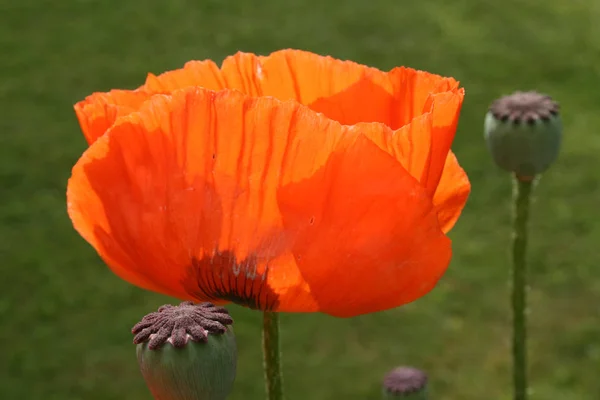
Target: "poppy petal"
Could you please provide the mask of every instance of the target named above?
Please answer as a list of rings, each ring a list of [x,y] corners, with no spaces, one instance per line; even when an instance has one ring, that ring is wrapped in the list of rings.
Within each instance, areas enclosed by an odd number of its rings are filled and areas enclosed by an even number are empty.
[[[324,114],[328,117],[339,122],[347,125],[351,125],[363,122],[379,122],[391,126],[394,104],[394,99],[392,95],[380,85],[375,83],[370,79],[366,77],[359,80],[344,90],[327,97],[322,97],[310,104],[311,109]]]
[[[289,311],[316,311],[317,307],[290,251],[293,234],[283,229],[275,193],[277,187],[292,180],[306,179],[325,163],[336,144],[343,137],[342,126],[294,102],[281,103],[272,98],[250,99],[235,91],[212,92],[199,88],[190,88],[167,96],[155,96],[143,105],[142,110],[122,118],[87,150],[75,167],[68,188],[69,213],[77,230],[92,244],[111,268],[122,278],[142,287],[185,299],[218,301],[227,300],[253,307]]]
[[[226,58],[220,68],[212,61],[190,61],[181,69],[167,72],[157,76],[149,74],[143,89],[153,93],[165,93],[191,86],[201,86],[212,90],[235,89],[252,96],[272,96],[282,100],[296,100],[343,124],[349,125],[361,122],[381,122],[395,129],[407,124],[414,118],[431,110],[431,94],[458,90],[457,80],[403,67],[396,68],[388,73],[350,61],[345,61],[300,50],[286,49],[274,52],[267,56],[260,56],[250,53],[239,52]]]
[[[212,90],[235,89],[252,96],[272,96],[282,100],[296,100],[345,124],[368,121],[389,122],[391,99],[391,86],[384,72],[349,61],[343,61],[300,50],[287,49],[272,53],[268,56],[258,56],[251,53],[239,52],[225,59],[220,69],[211,61],[190,61],[181,69],[164,73],[158,76],[149,74],[144,89],[155,93],[172,91],[190,86],[201,86]]]
[[[393,105],[392,86],[385,72],[350,61],[340,60],[327,56],[322,56],[309,52],[289,49],[272,53],[268,56],[260,58],[260,70],[262,92],[266,95],[272,95],[281,99],[293,99],[307,105],[315,111],[324,113],[328,117],[348,126],[360,122],[381,122],[389,125]]]
[[[239,52],[225,59],[220,69],[211,61],[192,61],[185,64],[184,68],[164,73],[156,77],[149,73],[144,89],[155,93],[172,91],[190,86],[201,86],[212,90],[235,89],[251,96],[272,96],[282,100],[295,100],[307,105],[318,99],[333,95],[361,81],[367,71],[379,72],[380,79],[385,79],[385,73],[348,61],[342,61],[304,51],[287,49],[275,52],[267,56],[258,56],[251,53]]]
[[[310,105],[319,99],[335,95],[346,90],[367,77],[377,84],[383,83],[386,79],[385,73],[373,68],[358,64],[354,62],[335,59],[329,56],[322,56],[305,51],[287,49],[272,53],[268,56],[259,57],[261,67],[260,74],[263,93],[282,99],[293,99],[306,105]]]
[[[261,93],[278,97],[295,99],[332,119],[348,125],[364,122],[381,122],[395,129],[405,126],[427,113],[433,113],[428,127],[428,121],[421,119],[405,129],[398,135],[393,152],[408,170],[424,185],[431,197],[435,193],[454,137],[464,96],[464,90],[459,88],[456,80],[404,67],[395,68],[387,74],[349,61],[342,61],[302,51],[283,50],[262,58],[242,53],[235,56],[235,60],[245,59],[251,66],[244,69],[249,74],[259,70],[261,79]]]
[[[427,112],[430,112],[433,100],[432,95],[447,92],[457,92],[459,83],[452,78],[444,77],[426,72],[404,67],[396,67],[387,74],[391,82],[392,90],[395,101],[390,128],[396,129],[411,122],[415,118]]]
[[[414,300],[430,291],[447,268],[451,255],[450,241],[440,230],[435,211],[427,194],[414,178],[394,159],[363,135],[347,148],[336,151],[319,171],[309,179],[288,184],[279,191],[279,202],[286,228],[298,232],[293,251],[302,274],[322,312],[341,317],[346,317],[388,309]]]
[[[147,95],[170,92],[191,86],[201,86],[211,90],[236,89],[252,96],[273,96],[283,100],[294,99],[343,124],[351,125],[360,122],[381,122],[395,129],[407,124],[414,118],[431,110],[431,94],[457,90],[458,82],[451,78],[446,78],[425,72],[402,67],[394,69],[388,73],[349,61],[344,61],[299,50],[286,49],[264,56],[240,52],[225,59],[221,68],[209,60],[187,62],[183,68],[158,75],[149,74],[144,85],[138,91],[116,91],[96,94],[75,106],[84,131],[94,131],[91,135],[91,143],[114,122],[115,118],[137,109],[145,99],[143,93]],[[86,113],[82,112],[82,105],[89,105],[95,102],[101,103]],[[98,127],[90,127],[91,122],[84,119],[90,113]],[[108,110],[103,110],[107,104],[111,105]]]
[[[113,90],[106,93],[95,93],[85,98],[86,99],[75,104],[74,108],[81,128],[88,143],[91,144],[98,138],[104,134],[114,123],[118,117],[126,115],[138,109],[149,97],[148,93],[141,91]]]
[[[466,173],[460,166],[454,154],[451,150],[447,156],[442,175],[434,196],[433,200],[438,216],[442,230],[447,233],[452,229],[459,217],[466,203],[470,193],[471,187],[469,180]]]
[[[427,191],[432,197],[435,193],[444,169],[448,154],[455,136],[464,95],[464,91],[461,89],[456,91],[438,93],[431,96],[432,107],[431,112],[432,125],[431,138],[431,146],[428,166],[423,171],[420,180],[421,184],[426,187]]]
[[[68,189],[68,211],[77,230],[91,243],[116,274],[139,286],[184,299],[235,302],[249,307],[282,311],[321,311],[343,317],[389,308],[411,301],[430,290],[448,265],[451,243],[439,229],[433,206],[420,184],[393,158],[368,139],[367,130],[389,130],[383,124],[366,124],[357,128],[340,125],[294,102],[281,103],[271,98],[252,99],[232,90],[217,93],[194,87],[169,96],[155,96],[138,111],[122,118],[88,149],[74,168]]]
[[[150,73],[147,77],[143,89],[153,94],[166,93],[192,86],[201,86],[211,90],[220,90],[228,87],[226,81],[223,80],[222,74],[218,66],[212,60],[205,60],[203,61],[190,61],[185,64],[183,68],[163,73],[157,76]]]
[[[385,130],[369,129],[368,126],[378,124],[357,124],[356,126],[364,129],[364,134],[379,147],[399,161],[408,172],[412,176],[418,181],[425,170],[429,168],[431,157],[433,123],[431,114],[425,114],[417,118],[410,123],[394,131],[390,129]]]
[[[413,119],[411,123],[393,131],[367,129],[370,124],[357,124],[358,129],[364,129],[364,134],[380,148],[398,160],[411,175],[419,180],[431,197],[438,213],[440,225],[445,234],[453,227],[466,203],[470,190],[470,184],[467,176],[450,149],[456,127],[459,112],[462,101],[462,91],[442,93],[434,96],[432,112],[424,114]]]

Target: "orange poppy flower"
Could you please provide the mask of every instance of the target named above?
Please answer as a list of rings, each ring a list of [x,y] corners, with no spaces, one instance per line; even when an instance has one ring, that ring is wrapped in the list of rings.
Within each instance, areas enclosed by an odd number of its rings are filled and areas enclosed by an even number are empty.
[[[450,241],[445,234],[457,220],[471,188],[467,178],[450,151],[464,94],[455,80],[401,67],[386,73],[360,65],[299,51],[285,50],[263,57],[242,53],[226,59],[220,70],[212,61],[190,62],[182,69],[156,76],[149,75],[145,84],[134,91],[117,91],[92,95],[74,107],[90,146],[73,169],[68,188],[68,210],[76,229],[93,246],[117,275],[142,288],[193,301],[232,302],[263,310],[298,312],[322,312],[338,316],[351,316],[388,309],[415,300],[430,291],[446,269],[451,257]]]

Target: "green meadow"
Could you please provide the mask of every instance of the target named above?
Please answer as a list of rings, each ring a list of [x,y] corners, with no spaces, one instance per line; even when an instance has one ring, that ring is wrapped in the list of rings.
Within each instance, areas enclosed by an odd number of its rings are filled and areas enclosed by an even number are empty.
[[[565,125],[564,142],[558,162],[539,181],[532,209],[530,252],[530,374],[534,399],[587,400],[600,398],[600,61],[600,4],[595,0],[426,0],[327,0],[200,1],[0,0],[0,398],[4,400],[151,400],[137,366],[130,328],[146,313],[176,300],[141,290],[120,280],[103,264],[92,248],[73,230],[66,213],[65,190],[71,168],[86,147],[71,105],[94,91],[137,87],[148,74],[180,67],[189,59],[221,59],[239,50],[264,54],[283,48],[298,48],[387,69],[401,64],[457,78],[467,90],[454,150],[472,180],[472,195],[452,235],[454,254],[451,266],[435,290],[415,303],[395,310],[349,319],[337,319],[323,315],[282,315],[284,378],[288,399],[333,400],[378,399],[382,375],[397,365],[415,365],[430,373],[432,400],[465,400],[510,399],[510,318],[508,298],[511,180],[492,163],[482,139],[483,118],[491,100],[515,90],[538,89],[560,101]],[[261,314],[232,305],[239,347],[239,372],[231,400],[264,400],[260,335]]]

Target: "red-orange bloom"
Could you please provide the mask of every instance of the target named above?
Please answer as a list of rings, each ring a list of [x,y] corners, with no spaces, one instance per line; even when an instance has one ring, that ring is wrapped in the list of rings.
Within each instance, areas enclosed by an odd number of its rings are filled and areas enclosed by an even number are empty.
[[[182,69],[147,78],[145,85],[135,90],[94,94],[75,106],[78,118],[90,146],[75,166],[68,187],[68,210],[76,229],[93,246],[116,274],[135,285],[184,299],[199,301],[232,302],[259,309],[298,312],[322,312],[339,316],[350,316],[392,308],[414,300],[430,291],[446,269],[452,253],[447,235],[463,208],[470,190],[468,179],[450,151],[464,94],[455,80],[401,67],[386,73],[360,65],[299,51],[285,50],[263,57],[242,53],[226,59],[220,69],[211,61],[190,62]]]

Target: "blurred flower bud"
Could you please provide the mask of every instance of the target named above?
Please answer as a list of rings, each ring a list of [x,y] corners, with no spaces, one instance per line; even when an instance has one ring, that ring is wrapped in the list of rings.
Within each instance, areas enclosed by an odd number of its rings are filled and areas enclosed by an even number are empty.
[[[427,393],[427,383],[428,379],[426,374],[422,371],[418,369],[410,367],[398,367],[389,372],[384,378],[383,383],[383,399],[390,399],[417,400],[425,400],[428,398]]]
[[[231,325],[233,321],[226,309],[209,303],[195,304],[191,302],[183,302],[178,306],[166,305],[147,315],[132,329],[140,369],[148,387],[156,400],[225,400],[231,391],[236,376],[237,350],[235,338]]]
[[[484,133],[488,149],[491,153],[495,163],[503,169],[515,173],[517,177],[524,179],[530,179],[546,170],[556,159],[559,152],[562,136],[562,123],[559,113],[559,105],[549,96],[533,92],[516,92],[511,95],[499,98],[492,103],[486,116],[484,126]]]

